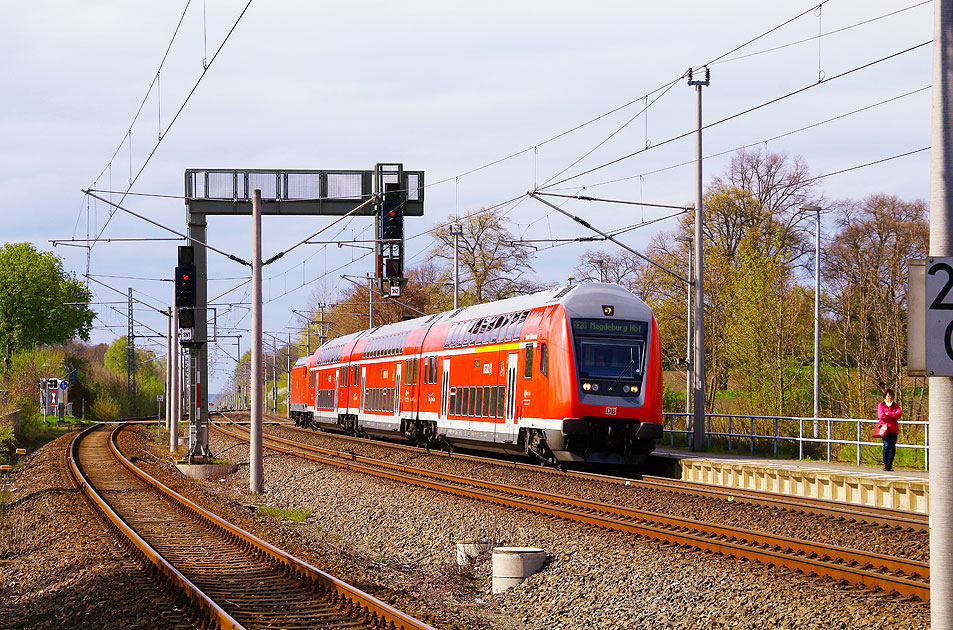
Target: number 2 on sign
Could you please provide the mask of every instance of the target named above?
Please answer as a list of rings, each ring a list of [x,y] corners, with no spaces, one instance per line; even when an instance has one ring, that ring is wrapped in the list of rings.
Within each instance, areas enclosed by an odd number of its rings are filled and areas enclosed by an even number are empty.
[[[941,271],[946,273],[947,280],[930,305],[928,309],[945,310],[953,310],[953,303],[947,303],[945,300],[953,288],[953,266],[946,263],[936,263],[930,267],[927,273],[932,276]],[[944,348],[948,357],[953,360],[953,322],[947,325],[943,335]]]

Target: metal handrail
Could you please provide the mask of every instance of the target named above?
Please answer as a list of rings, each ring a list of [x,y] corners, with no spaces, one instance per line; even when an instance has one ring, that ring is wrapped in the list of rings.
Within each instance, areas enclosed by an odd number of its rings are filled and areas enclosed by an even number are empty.
[[[773,455],[777,459],[779,443],[798,443],[798,460],[804,460],[804,444],[823,444],[826,448],[826,461],[832,461],[832,445],[850,445],[856,448],[855,465],[861,465],[861,448],[865,446],[875,447],[880,446],[879,442],[865,441],[864,436],[870,435],[877,420],[850,418],[821,418],[790,416],[775,416],[740,414],[706,414],[706,447],[711,447],[713,438],[726,438],[729,453],[736,449],[734,443],[740,440],[748,442],[750,454],[767,453],[764,449],[755,449],[756,441],[772,441]],[[663,429],[668,435],[670,446],[674,447],[675,435],[685,435],[690,444],[692,437],[690,422],[693,415],[683,412],[665,412],[663,416]],[[896,448],[924,452],[924,470],[929,470],[929,423],[925,421],[899,421],[900,426],[922,427],[923,443],[897,443]],[[755,425],[758,420],[771,422],[774,428],[771,434],[755,433]],[[846,431],[835,431],[835,427],[845,427],[849,425],[854,439],[845,439],[841,437],[831,437],[836,433],[844,436]],[[825,427],[825,434],[814,438],[812,429],[815,422]],[[782,431],[781,425],[794,423],[798,425],[796,434],[792,431]],[[727,420],[727,429],[712,429],[718,419]],[[679,418],[683,419],[682,428],[676,428],[676,423]],[[809,433],[805,434],[805,424],[809,425]],[[743,428],[736,430],[739,421]],[[864,429],[869,424],[871,429]]]

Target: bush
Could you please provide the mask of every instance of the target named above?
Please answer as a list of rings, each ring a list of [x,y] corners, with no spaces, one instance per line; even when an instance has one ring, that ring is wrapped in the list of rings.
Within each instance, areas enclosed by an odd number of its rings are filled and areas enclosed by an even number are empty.
[[[111,422],[117,420],[120,414],[120,409],[118,403],[114,400],[105,396],[100,396],[97,400],[90,405],[89,413],[101,422]]]
[[[0,464],[7,464],[11,463],[17,444],[12,423],[6,420],[0,420]]]
[[[662,406],[663,412],[676,413],[685,411],[685,392],[674,390],[663,384],[662,399]]]

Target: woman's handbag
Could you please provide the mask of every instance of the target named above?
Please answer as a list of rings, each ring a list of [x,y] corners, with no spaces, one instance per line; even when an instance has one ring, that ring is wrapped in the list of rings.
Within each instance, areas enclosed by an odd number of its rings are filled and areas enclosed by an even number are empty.
[[[885,436],[887,432],[887,425],[884,423],[880,423],[873,429],[873,437],[881,437],[881,438]]]

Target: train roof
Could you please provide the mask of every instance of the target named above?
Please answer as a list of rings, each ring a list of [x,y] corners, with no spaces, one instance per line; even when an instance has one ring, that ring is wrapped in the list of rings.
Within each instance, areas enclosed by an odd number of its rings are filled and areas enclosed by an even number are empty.
[[[641,299],[619,285],[603,283],[579,283],[497,301],[469,306],[385,325],[339,337],[325,343],[316,352],[360,339],[400,333],[443,323],[463,321],[500,314],[522,311],[562,303],[572,317],[602,317],[602,305],[611,303],[619,308],[617,315],[620,319],[631,318],[642,318],[651,316],[651,310]]]

